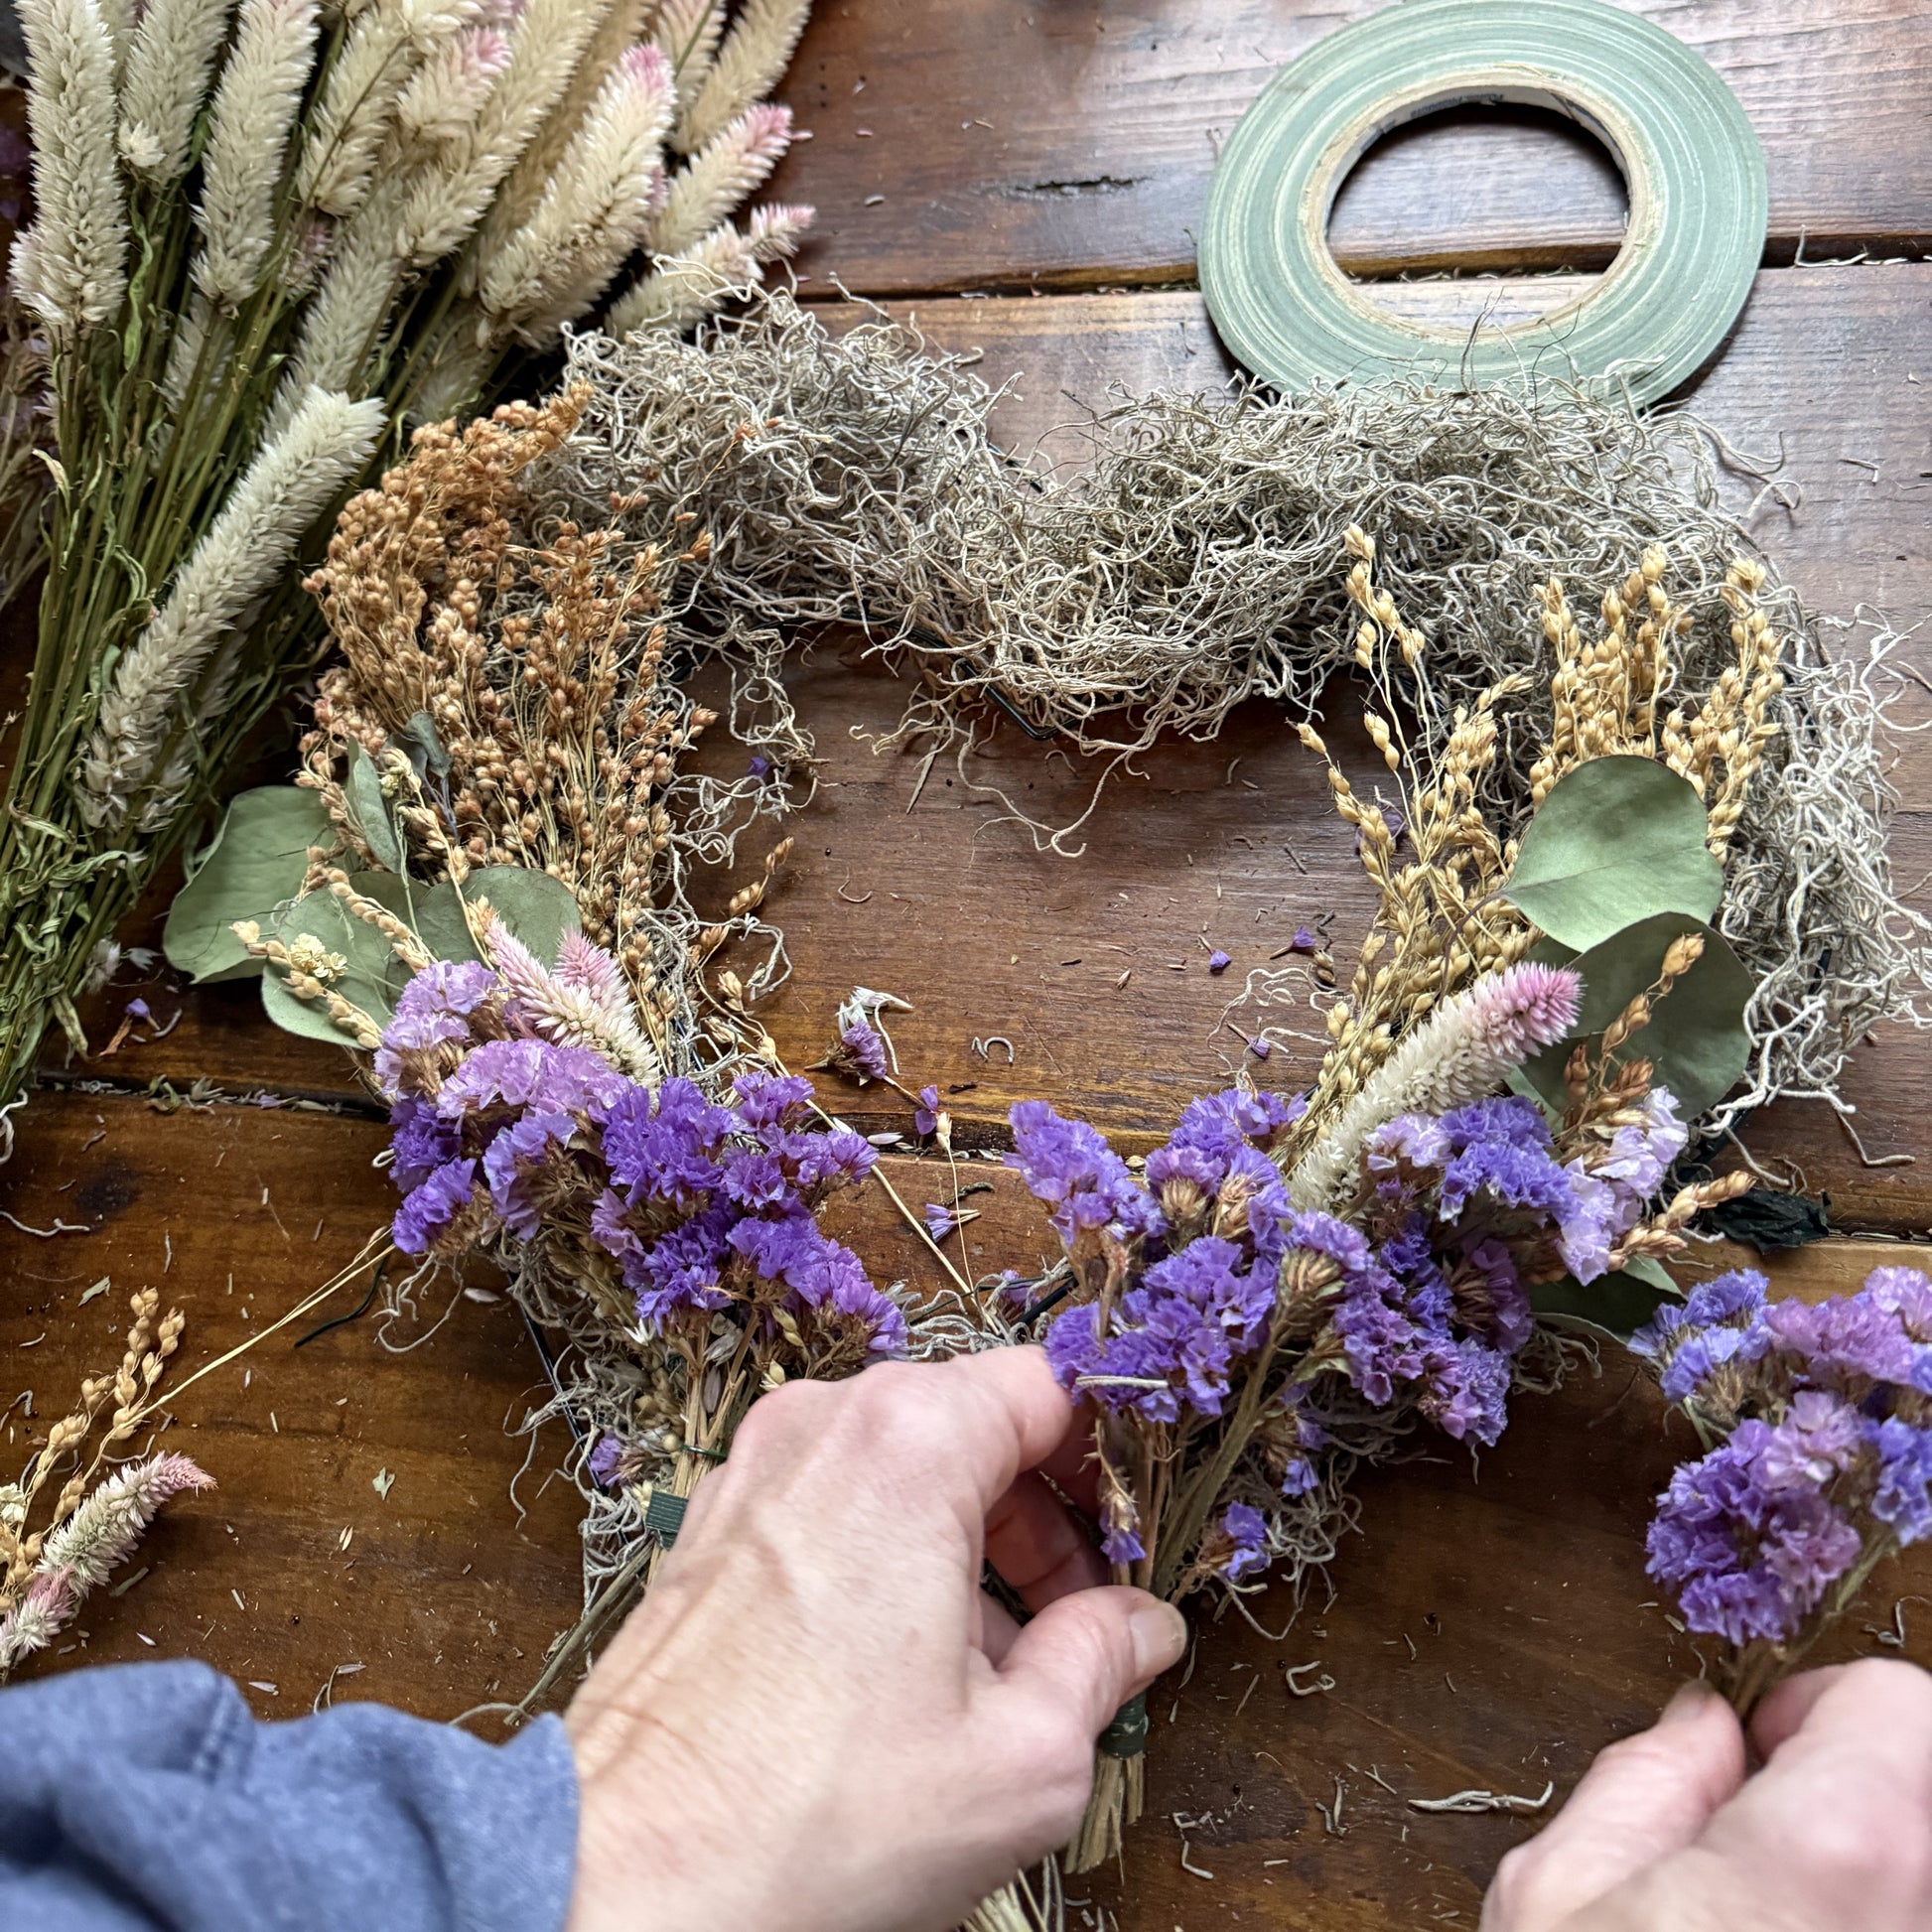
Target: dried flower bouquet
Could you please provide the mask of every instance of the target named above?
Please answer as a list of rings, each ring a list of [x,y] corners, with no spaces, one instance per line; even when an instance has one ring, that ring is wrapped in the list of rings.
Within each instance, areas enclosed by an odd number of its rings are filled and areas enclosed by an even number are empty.
[[[113,1454],[134,1437],[186,1324],[179,1310],[160,1315],[158,1291],[144,1287],[129,1300],[133,1317],[121,1361],[112,1374],[84,1380],[76,1408],[56,1420],[18,1481],[0,1484],[0,1681],[29,1656],[48,1647],[72,1618],[84,1597],[125,1561],[160,1508],[176,1494],[211,1487],[211,1479],[188,1456],[167,1451],[127,1460]],[[48,1504],[43,1493],[58,1474],[62,1485]]]
[[[605,297],[634,258],[652,261],[611,309],[618,327],[680,325],[794,243],[808,211],[766,208],[741,233],[727,217],[767,176],[791,137],[786,110],[760,105],[802,30],[810,0],[749,0],[728,32],[725,6],[670,0],[155,0],[136,16],[92,0],[24,0],[38,218],[15,250],[13,291],[45,343],[53,490],[44,517],[49,576],[29,700],[12,753],[0,838],[0,924],[12,935],[0,981],[0,1090],[21,1085],[50,1017],[82,1044],[73,1002],[116,923],[221,783],[249,730],[315,656],[320,630],[291,571],[401,423],[467,411]]]
[[[1094,1132],[1032,1102],[1014,1109],[1015,1165],[1051,1213],[1065,1260],[1029,1292],[1061,1383],[1091,1408],[1101,1535],[1117,1577],[1176,1600],[1212,1584],[1238,1597],[1277,1570],[1299,1592],[1354,1519],[1345,1483],[1422,1421],[1474,1446],[1499,1440],[1511,1386],[1547,1386],[1562,1363],[1536,1316],[1557,1313],[1625,1332],[1672,1288],[1657,1263],[1682,1252],[1695,1214],[1748,1184],[1740,1174],[1661,1193],[1688,1137],[1684,1117],[1709,1107],[1743,1069],[1749,980],[1707,920],[1723,896],[1722,851],[1762,749],[1777,652],[1746,565],[1732,579],[1737,660],[1697,702],[1663,703],[1661,641],[1675,621],[1659,553],[1606,596],[1602,638],[1586,645],[1555,583],[1541,600],[1557,662],[1553,735],[1531,769],[1538,809],[1520,841],[1500,838],[1479,807],[1506,687],[1438,722],[1416,672],[1429,646],[1375,583],[1373,542],[1351,530],[1348,595],[1360,614],[1356,663],[1370,683],[1369,734],[1402,788],[1396,808],[1370,802],[1331,764],[1332,789],[1382,902],[1348,995],[1327,1008],[1329,1046],[1310,1091],[1291,1100],[1242,1087],[1192,1104],[1138,1177]],[[1140,1807],[1145,1712],[1128,1710],[1102,1742],[1093,1804],[1069,1857],[1076,1870],[1111,1858]],[[1419,710],[1443,758],[1419,768],[1404,736]]]
[[[1690,1418],[1708,1452],[1678,1468],[1659,1501],[1648,1539],[1649,1573],[1673,1597],[1688,1629],[1720,1640],[1717,1680],[1743,1716],[1857,1600],[1869,1576],[1890,1556],[1932,1534],[1932,1282],[1915,1269],[1874,1268],[1858,1294],[1811,1305],[1795,1300],[1768,1301],[1766,1279],[1752,1271],[1734,1271],[1698,1285],[1682,1306],[1664,1306],[1631,1343],[1656,1368],[1664,1395]]]
[[[576,1467],[589,1501],[587,1587],[597,1616],[610,1612],[675,1534],[680,1509],[758,1392],[797,1375],[836,1376],[964,1331],[874,1287],[856,1256],[818,1229],[822,1201],[871,1173],[876,1152],[851,1130],[813,1123],[809,1083],[786,1076],[749,1004],[783,972],[782,946],[759,914],[783,839],[713,918],[691,903],[747,832],[787,809],[769,768],[794,754],[788,710],[740,694],[739,733],[762,748],[752,771],[721,778],[685,761],[713,717],[672,674],[680,585],[703,568],[705,540],[614,558],[612,531],[528,530],[530,476],[571,430],[579,400],[568,394],[454,430],[419,431],[410,459],[349,504],[312,585],[342,658],[321,679],[299,786],[244,793],[169,919],[170,957],[198,975],[260,971],[265,1009],[281,1025],[354,1048],[392,1113],[391,1172],[402,1194],[390,1240],[410,1264],[403,1295],[483,1254],[500,1265],[529,1315],[570,1338],[558,1403],[583,1443]],[[755,959],[743,978],[723,961],[735,942]]]

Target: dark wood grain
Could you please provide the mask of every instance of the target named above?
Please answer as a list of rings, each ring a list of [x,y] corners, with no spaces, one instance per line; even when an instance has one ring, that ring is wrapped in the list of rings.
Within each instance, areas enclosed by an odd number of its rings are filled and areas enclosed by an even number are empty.
[[[942,7],[895,0],[849,0],[817,10],[784,91],[813,139],[786,160],[774,192],[819,208],[807,272],[867,294],[1189,281],[1201,211],[1219,145],[1279,67],[1338,25],[1376,11],[1380,1],[1174,0],[1128,8],[1097,0],[959,0]],[[1771,188],[1771,261],[1791,260],[1802,239],[1811,254],[1919,254],[1932,230],[1932,135],[1922,108],[1932,63],[1931,17],[1919,0],[1838,0],[1827,10],[1788,0],[1654,0],[1636,9],[1696,47],[1737,91],[1765,147]],[[1624,203],[1613,168],[1581,138],[1463,115],[1450,127],[1392,140],[1345,192],[1333,237],[1344,267],[1375,276],[1448,267],[1603,265],[1620,243]]]
[[[81,1218],[97,1232],[39,1240],[0,1222],[0,1401],[34,1389],[33,1423],[10,1411],[0,1466],[9,1472],[80,1378],[117,1355],[123,1292],[151,1282],[190,1315],[165,1442],[200,1458],[220,1487],[172,1506],[143,1543],[131,1590],[89,1600],[71,1648],[31,1668],[196,1654],[236,1676],[263,1716],[299,1716],[344,1664],[333,1692],[446,1718],[525,1688],[580,1601],[575,1497],[557,1476],[561,1435],[527,1446],[509,1434],[543,1384],[532,1349],[506,1304],[465,1301],[387,1329],[392,1354],[372,1314],[295,1350],[288,1327],[190,1387],[188,1374],[261,1331],[355,1251],[393,1203],[368,1126],[237,1107],[161,1116],[132,1099],[49,1095],[7,1177],[7,1205],[32,1226]],[[1417,1814],[1406,1801],[1471,1787],[1562,1796],[1601,1743],[1645,1722],[1697,1658],[1652,1605],[1640,1554],[1650,1498],[1691,1440],[1670,1430],[1631,1362],[1613,1355],[1558,1398],[1520,1401],[1509,1435],[1477,1466],[1451,1446],[1360,1481],[1362,1525],[1333,1566],[1334,1601],[1316,1595],[1278,1642],[1231,1614],[1202,1620],[1192,1674],[1156,1691],[1149,1816],[1129,1843],[1124,1873],[1092,1882],[1128,1932],[1233,1921],[1378,1932],[1457,1911],[1468,1925],[1495,1862],[1535,1821]],[[1012,1175],[986,1168],[997,1185],[967,1233],[973,1270],[1029,1264],[1052,1238]],[[876,1189],[841,1207],[835,1224],[882,1276],[931,1281],[927,1255]],[[1779,1287],[1813,1295],[1851,1289],[1875,1260],[1925,1259],[1927,1250],[1831,1242],[1781,1261]],[[1865,1620],[1883,1627],[1898,1597],[1932,1588],[1932,1559],[1921,1554],[1878,1580]],[[889,1160],[893,1182],[915,1205],[949,1185],[942,1164]],[[1295,1699],[1284,1668],[1319,1660],[1332,1691]],[[1278,1632],[1294,1608],[1278,1590],[1252,1606]],[[1189,1863],[1214,1878],[1183,1871],[1173,1813],[1188,1819]],[[1932,1660],[1907,1606],[1908,1654]],[[1342,1836],[1323,1829],[1340,1778]],[[1854,1626],[1839,1649],[1873,1648],[1872,1635]],[[115,1293],[78,1302],[103,1273]]]

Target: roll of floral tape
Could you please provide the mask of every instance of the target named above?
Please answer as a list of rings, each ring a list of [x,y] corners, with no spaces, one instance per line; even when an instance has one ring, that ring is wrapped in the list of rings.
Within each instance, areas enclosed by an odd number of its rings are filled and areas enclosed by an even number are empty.
[[[1200,281],[1225,345],[1253,372],[1279,388],[1420,370],[1481,385],[1539,368],[1564,375],[1618,376],[1644,402],[1669,393],[1719,346],[1746,299],[1767,230],[1767,189],[1762,150],[1738,100],[1704,59],[1663,30],[1602,0],[1408,0],[1331,34],[1283,69],[1247,112],[1228,141],[1211,187],[1200,246]],[[1608,271],[1580,298],[1523,323],[1441,329],[1393,315],[1339,270],[1325,238],[1334,197],[1352,166],[1383,133],[1451,104],[1506,102],[1543,106],[1587,126],[1614,154],[1626,182],[1630,212],[1623,246]]]

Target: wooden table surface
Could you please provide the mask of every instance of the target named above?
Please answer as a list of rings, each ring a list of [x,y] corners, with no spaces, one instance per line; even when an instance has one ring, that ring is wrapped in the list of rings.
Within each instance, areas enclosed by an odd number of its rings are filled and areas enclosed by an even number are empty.
[[[1624,1359],[1532,1403],[1478,1467],[1449,1448],[1361,1482],[1362,1526],[1333,1567],[1334,1595],[1274,1642],[1233,1618],[1203,1626],[1191,1678],[1156,1693],[1150,1806],[1123,1867],[1082,1891],[1127,1932],[1239,1924],[1345,1929],[1473,1924],[1495,1860],[1533,1821],[1415,1813],[1405,1801],[1471,1787],[1561,1797],[1600,1743],[1643,1721],[1696,1658],[1651,1601],[1640,1559],[1649,1499],[1685,1445]],[[792,688],[829,763],[775,905],[797,967],[769,1022],[793,1061],[815,1058],[835,1003],[858,979],[915,1000],[897,1035],[906,1066],[949,1087],[963,1141],[996,1146],[1010,1101],[1039,1094],[1143,1148],[1238,1053],[1200,937],[1253,965],[1317,912],[1358,933],[1367,905],[1318,769],[1265,706],[1245,710],[1213,747],[1165,747],[1110,796],[1079,861],[1046,857],[938,771],[913,800],[918,759],[876,759],[850,729],[895,721],[901,695],[889,677],[825,645],[795,666]],[[889,298],[945,346],[983,346],[991,377],[1019,376],[1000,431],[1027,445],[1114,383],[1214,385],[1227,371],[1192,284],[1193,236],[1218,143],[1277,65],[1370,5],[1252,0],[822,0],[785,91],[814,137],[787,161],[773,192],[819,207],[804,293]],[[78,1642],[42,1667],[195,1653],[235,1674],[264,1716],[304,1713],[338,1665],[362,1665],[336,1688],[442,1718],[526,1686],[579,1600],[576,1498],[551,1471],[562,1443],[507,1435],[544,1388],[541,1366],[507,1303],[459,1299],[429,1340],[443,1307],[385,1330],[370,1316],[293,1351],[287,1330],[183,1394],[170,1440],[202,1459],[220,1487],[175,1508],[144,1546],[139,1587],[89,1603]],[[1907,624],[1932,608],[1926,397],[1932,394],[1932,12],[1910,0],[1652,0],[1640,10],[1697,46],[1737,89],[1765,142],[1772,230],[1748,310],[1687,399],[1738,449],[1782,454],[1798,506],[1765,505],[1756,530],[1819,610],[1879,606]],[[122,1292],[153,1282],[191,1317],[179,1375],[258,1332],[353,1253],[392,1203],[372,1159],[384,1137],[334,1053],[268,1030],[247,987],[178,994],[165,981],[119,985],[87,1015],[100,1041],[133,991],[181,1023],[161,1041],[50,1070],[0,1180],[0,1204],[29,1228],[84,1223],[49,1240],[0,1222],[0,1399],[35,1391],[5,1414],[10,1464],[84,1373],[114,1359]],[[1615,168],[1574,128],[1515,112],[1452,117],[1385,144],[1345,188],[1331,231],[1338,258],[1360,275],[1591,273],[1615,253],[1623,209]],[[1932,1043],[1892,1027],[1863,1042],[1846,1080],[1864,1155],[1821,1102],[1780,1104],[1749,1123],[1748,1144],[1829,1197],[1838,1237],[1768,1264],[1782,1288],[1844,1291],[1932,1225]],[[1932,746],[1898,735],[1893,864],[1908,886],[1932,868]],[[1083,794],[1064,754],[1003,733],[983,763],[1044,816]],[[1048,1240],[1023,1195],[1000,1177],[972,1245],[986,1268],[1033,1262]],[[921,1252],[876,1195],[851,1207],[844,1230],[883,1278],[922,1276]],[[1932,1558],[1887,1576],[1846,1645],[1871,1648],[1899,1596],[1932,1589]],[[1410,287],[1391,298],[1473,316],[1500,291],[1490,279]],[[1298,1699],[1285,1669],[1318,1660],[1333,1689]],[[1011,1068],[972,1055],[985,1034],[1013,1037]],[[869,1132],[906,1122],[863,1100],[845,1108]],[[924,1200],[937,1183],[900,1159],[899,1191]],[[1932,1660],[1906,1603],[1904,1653]],[[1270,1072],[1293,1085],[1312,1063],[1277,1057]],[[1908,685],[1900,723],[1932,715]]]

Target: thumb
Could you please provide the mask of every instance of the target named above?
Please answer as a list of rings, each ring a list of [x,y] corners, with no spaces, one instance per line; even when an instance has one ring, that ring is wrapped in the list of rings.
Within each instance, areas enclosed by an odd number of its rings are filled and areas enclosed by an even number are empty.
[[[1716,1810],[1739,1790],[1745,1772],[1744,1740],[1736,1717],[1726,1702],[1700,1681],[1682,1686],[1654,1727],[1611,1745],[1599,1754],[1563,1809],[1538,1837],[1505,1857],[1485,1904],[1481,1932],[1543,1932],[1560,1924],[1634,1874],[1689,1846],[1702,1832]]]
[[[1176,1608],[1145,1591],[1123,1586],[1101,1586],[1078,1590],[1050,1602],[1021,1630],[998,1670],[1002,1686],[1065,1711],[1091,1740],[1106,1726],[1120,1706],[1148,1686],[1181,1657],[1187,1642],[1186,1622]]]

